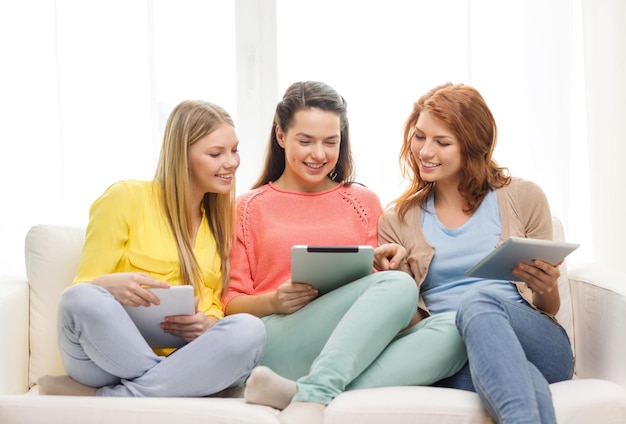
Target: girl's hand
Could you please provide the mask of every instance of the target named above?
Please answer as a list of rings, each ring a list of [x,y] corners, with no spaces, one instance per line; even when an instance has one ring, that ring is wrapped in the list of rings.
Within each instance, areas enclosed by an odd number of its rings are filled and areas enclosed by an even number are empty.
[[[132,306],[149,306],[152,304],[159,305],[159,298],[146,288],[169,288],[170,284],[156,279],[145,273],[135,272],[119,272],[121,273],[104,274],[94,279],[91,284],[97,285],[106,289],[122,304]]]
[[[406,260],[407,252],[404,247],[396,243],[387,243],[378,246],[374,251],[374,265],[376,269],[380,271],[401,269],[407,272],[408,268],[408,264]],[[405,265],[407,269],[404,269]]]
[[[196,295],[195,300],[195,315],[185,315],[169,316],[165,317],[165,322],[161,323],[161,328],[167,333],[179,337],[187,342],[194,340],[218,322],[217,318],[211,316],[209,317],[204,314],[204,312],[198,310],[198,306],[200,297]]]
[[[308,304],[318,296],[318,291],[310,285],[305,283],[293,283],[290,279],[288,281],[280,285],[274,293],[273,302],[276,313],[285,314],[289,314],[295,312]]]
[[[560,275],[559,267],[563,261],[555,265],[539,260],[534,260],[532,265],[521,263],[513,270],[513,274],[521,280],[519,281],[524,281],[533,292],[533,302],[538,309],[552,315],[556,314],[560,307],[560,296],[558,288],[558,279]]]
[[[558,279],[560,276],[560,271],[558,267],[561,265],[562,261],[555,265],[539,260],[534,260],[532,265],[521,263],[513,270],[513,274],[521,279],[519,281],[524,281],[535,294],[541,295],[549,293],[556,289],[558,290]]]

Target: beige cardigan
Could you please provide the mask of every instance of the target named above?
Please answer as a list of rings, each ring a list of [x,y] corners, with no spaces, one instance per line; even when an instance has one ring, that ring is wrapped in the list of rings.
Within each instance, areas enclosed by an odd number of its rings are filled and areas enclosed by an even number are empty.
[[[552,239],[552,217],[547,199],[541,188],[536,184],[530,181],[514,177],[509,185],[496,190],[502,225],[501,237],[496,246],[500,244],[509,237],[513,236],[542,239]],[[421,213],[421,207],[415,207],[407,211],[404,222],[400,220],[393,207],[386,210],[380,219],[378,229],[379,244],[388,243],[397,243],[405,247],[408,253],[408,262],[414,279],[419,287],[427,275],[430,264],[435,252],[435,248],[428,244],[422,232],[420,219]],[[533,305],[532,294],[526,283],[518,282],[517,287],[523,298]],[[420,296],[420,308],[428,313],[428,309]]]

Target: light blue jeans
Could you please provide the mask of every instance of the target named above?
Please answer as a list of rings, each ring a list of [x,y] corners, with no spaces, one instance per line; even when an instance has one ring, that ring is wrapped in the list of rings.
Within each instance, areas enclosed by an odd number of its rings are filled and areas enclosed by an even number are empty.
[[[156,355],[143,338],[120,303],[106,289],[90,284],[76,284],[65,289],[60,299],[58,318],[58,342],[64,366],[67,374],[80,383],[97,388],[97,396],[149,396],[154,397],[175,396],[179,397],[206,396],[243,383],[260,360],[265,340],[265,329],[260,319],[247,314],[237,314],[224,318],[199,337],[165,357]]]
[[[408,274],[398,271],[383,271],[365,277],[322,296],[297,312],[287,315],[272,315],[264,318],[267,334],[266,350],[261,363],[283,376],[297,381],[297,393],[292,401],[307,401],[327,404],[344,390],[397,385],[426,385],[457,372],[466,362],[465,348],[454,322],[454,314],[443,314],[422,321],[410,329],[398,334],[409,322],[417,310],[418,290],[414,281]]]
[[[482,291],[474,291],[464,296],[457,314],[457,324],[466,344],[469,362],[459,373],[436,385],[476,391],[486,408],[497,423],[532,423],[552,424],[556,422],[549,384],[573,378],[574,360],[569,338],[563,327],[550,317],[524,303],[513,302]]]

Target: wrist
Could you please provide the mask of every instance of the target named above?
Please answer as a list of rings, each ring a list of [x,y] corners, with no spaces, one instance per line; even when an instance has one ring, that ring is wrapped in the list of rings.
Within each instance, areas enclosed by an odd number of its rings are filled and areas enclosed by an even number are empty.
[[[279,299],[278,292],[277,290],[267,293],[267,300],[268,310],[266,315],[268,315],[277,313],[281,313],[280,310],[280,303]]]

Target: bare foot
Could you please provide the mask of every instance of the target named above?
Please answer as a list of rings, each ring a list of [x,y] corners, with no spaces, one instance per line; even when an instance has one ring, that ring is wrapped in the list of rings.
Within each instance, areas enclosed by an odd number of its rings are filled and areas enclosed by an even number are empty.
[[[252,370],[251,374],[246,383],[244,394],[246,402],[270,406],[277,409],[282,409],[286,408],[297,391],[297,387],[296,382],[285,378],[277,374],[267,367],[263,366],[258,366]]]
[[[44,395],[57,395],[80,396],[95,396],[97,388],[84,385],[65,375],[59,376],[52,376],[46,375],[39,378],[37,384],[39,387],[39,394]]]

